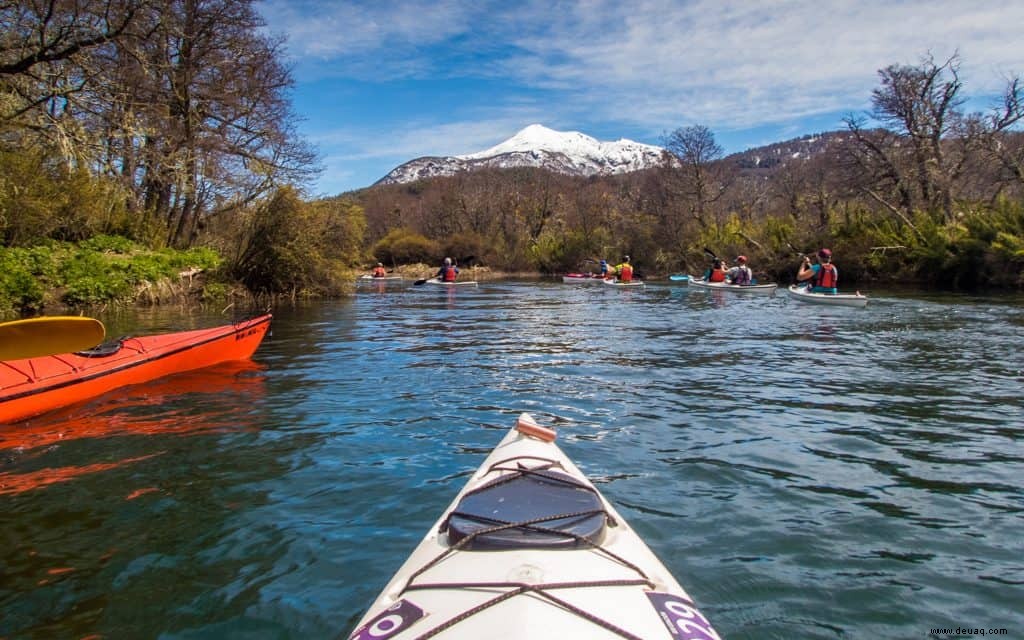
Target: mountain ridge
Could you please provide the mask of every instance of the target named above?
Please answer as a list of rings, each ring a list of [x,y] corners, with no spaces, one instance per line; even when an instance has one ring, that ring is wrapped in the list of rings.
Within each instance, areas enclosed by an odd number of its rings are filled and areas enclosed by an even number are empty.
[[[576,131],[563,132],[553,130],[539,124],[531,124],[497,145],[478,152],[453,156],[423,156],[402,164],[377,181],[375,185],[406,183],[428,178],[452,176],[458,173],[483,168],[535,167],[575,176],[610,175],[642,170],[657,166],[661,161],[664,150],[660,147],[645,144],[622,138],[616,141],[601,141]]]

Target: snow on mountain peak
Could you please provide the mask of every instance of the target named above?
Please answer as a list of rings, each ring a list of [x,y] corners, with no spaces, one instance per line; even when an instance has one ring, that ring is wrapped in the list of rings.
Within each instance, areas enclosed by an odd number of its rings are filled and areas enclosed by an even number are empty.
[[[472,159],[487,158],[507,153],[537,151],[547,151],[557,153],[563,153],[593,155],[599,152],[601,143],[595,139],[578,132],[561,132],[550,129],[540,124],[531,124],[523,129],[507,140],[491,148],[471,154],[455,156],[462,159]]]
[[[459,156],[418,158],[399,166],[378,182],[379,184],[402,183],[438,176],[448,176],[460,172],[486,167],[502,168],[528,166],[538,167],[566,174],[583,176],[622,173],[649,168],[660,164],[662,153],[661,147],[639,143],[623,138],[613,142],[603,142],[576,131],[563,132],[550,129],[540,124],[531,124],[503,142],[483,151]]]

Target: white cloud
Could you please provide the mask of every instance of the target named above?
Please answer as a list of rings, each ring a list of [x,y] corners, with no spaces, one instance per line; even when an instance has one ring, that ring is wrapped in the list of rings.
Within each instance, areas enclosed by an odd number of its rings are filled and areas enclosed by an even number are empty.
[[[642,0],[636,3],[608,4],[600,21],[580,17],[583,8],[593,11],[598,3],[579,4],[580,9],[553,22],[545,29],[516,39],[522,53],[506,67],[528,85],[577,87],[576,95],[606,113],[628,103],[631,116],[641,120],[660,118],[674,111],[698,122],[759,124],[864,105],[877,81],[876,70],[893,63],[917,63],[929,50],[940,60],[960,49],[968,91],[987,92],[999,89],[1003,79],[990,68],[1024,70],[1024,50],[1017,26],[1024,23],[1024,4],[1009,2],[972,5],[952,0],[920,2],[871,1],[832,3],[796,1],[768,3],[702,1],[683,4],[666,0]]]
[[[622,128],[658,132],[700,122],[716,130],[738,130],[771,124],[787,128],[803,118],[864,110],[878,81],[877,70],[891,64],[916,64],[930,51],[939,62],[959,50],[966,96],[998,93],[1010,73],[1024,73],[1024,40],[1020,36],[1024,3],[1014,0],[971,3],[960,0],[779,0],[755,2],[744,0],[526,0],[520,3],[491,0],[389,0],[361,2],[265,0],[259,5],[272,30],[286,32],[300,79],[329,77],[336,81],[358,80],[366,88],[411,79],[445,88],[466,80],[497,80],[508,89],[446,111],[403,114],[400,121],[369,126],[372,133],[331,134],[349,141],[332,147],[350,149],[354,158],[379,157],[389,152],[402,161],[421,155],[469,153],[497,143],[531,122],[586,132],[591,123],[621,123]]]
[[[976,4],[953,0],[862,0],[857,2],[708,0],[640,0],[628,3],[605,0],[554,3],[536,1],[519,4],[418,0],[364,3],[326,2],[311,5],[272,0],[262,5],[271,25],[289,32],[292,51],[302,59],[326,59],[322,74],[430,76],[498,74],[526,87],[567,92],[578,105],[587,105],[609,118],[629,103],[629,117],[649,125],[666,122],[666,116],[710,123],[761,123],[864,105],[877,81],[876,70],[891,63],[915,63],[929,50],[941,59],[960,49],[969,91],[984,92],[998,89],[1004,73],[1024,67],[1019,25],[1024,23],[1024,2],[1003,0]],[[470,68],[446,68],[444,61],[478,50],[494,58]]]

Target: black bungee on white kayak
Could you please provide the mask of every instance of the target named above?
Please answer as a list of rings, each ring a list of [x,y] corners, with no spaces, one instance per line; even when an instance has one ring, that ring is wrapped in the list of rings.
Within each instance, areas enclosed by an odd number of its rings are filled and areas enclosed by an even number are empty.
[[[556,432],[538,424],[527,414],[521,414],[515,426],[494,449],[384,589],[349,636],[350,640],[477,639],[499,640],[637,639],[705,640],[720,638],[690,597],[625,520],[554,442]]]

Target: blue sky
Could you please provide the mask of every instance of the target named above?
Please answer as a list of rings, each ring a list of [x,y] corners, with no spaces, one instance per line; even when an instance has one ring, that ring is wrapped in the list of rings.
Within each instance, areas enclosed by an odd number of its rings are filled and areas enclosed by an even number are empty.
[[[727,153],[840,127],[842,116],[866,110],[880,69],[893,63],[917,64],[929,51],[939,63],[959,51],[964,91],[975,109],[988,108],[1011,74],[1024,74],[1024,3],[1019,0],[860,0],[855,2],[820,0],[501,0],[374,0],[362,3],[327,0],[261,0],[257,5],[273,33],[284,35],[296,85],[293,98],[302,133],[319,151],[325,171],[313,187],[314,195],[331,195],[370,185],[399,164],[419,156],[468,154],[498,144],[533,122],[610,141],[622,138],[658,145],[668,131],[696,124],[708,126]]]

